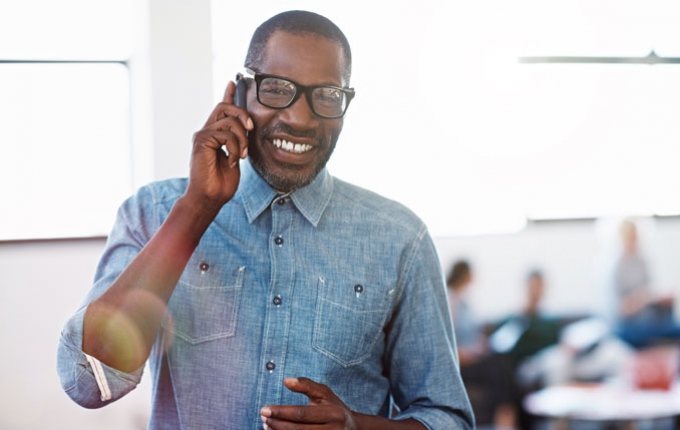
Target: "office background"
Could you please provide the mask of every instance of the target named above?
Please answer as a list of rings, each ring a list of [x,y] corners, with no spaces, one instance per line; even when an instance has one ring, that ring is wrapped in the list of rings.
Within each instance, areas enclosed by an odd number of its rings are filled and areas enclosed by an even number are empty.
[[[647,118],[631,132],[620,118],[601,117],[606,108],[595,95],[585,114],[567,103],[552,114],[530,84],[505,79],[515,68],[504,69],[476,48],[496,39],[462,41],[463,16],[480,18],[464,25],[471,35],[498,33],[506,41],[521,14],[527,22],[567,22],[561,32],[569,32],[585,46],[608,38],[596,31],[601,22],[585,2],[555,2],[552,10],[533,2],[487,2],[496,12],[482,18],[470,2],[415,2],[394,2],[383,10],[351,4],[318,6],[313,2],[254,2],[244,5],[221,1],[148,0],[130,5],[133,50],[123,60],[129,79],[129,138],[117,159],[126,160],[124,186],[107,191],[116,205],[137,187],[152,180],[187,174],[191,135],[200,128],[226,83],[239,68],[253,27],[281,9],[308,8],[335,18],[346,31],[355,52],[353,84],[358,91],[330,169],[336,175],[404,202],[422,216],[431,228],[444,270],[458,257],[474,262],[477,278],[472,300],[482,318],[493,320],[515,310],[521,305],[524,275],[529,268],[541,267],[547,275],[546,311],[556,314],[597,314],[602,308],[602,278],[615,246],[615,222],[624,215],[639,220],[643,250],[650,259],[656,288],[680,294],[680,200],[676,196],[680,180],[671,157],[680,137],[677,122],[680,106],[665,98],[680,93],[677,83],[663,92],[661,109],[651,103],[629,113]],[[91,411],[78,407],[61,391],[55,369],[55,352],[61,326],[77,307],[90,286],[113,212],[93,214],[100,223],[85,231],[66,234],[44,228],[61,223],[59,202],[44,187],[5,176],[23,148],[41,146],[35,141],[2,140],[3,181],[1,215],[3,239],[0,243],[0,378],[0,429],[70,428],[144,428],[151,393],[146,380],[133,394],[103,410]],[[625,41],[634,52],[610,52],[611,57],[644,58],[651,49],[664,58],[680,57],[678,23],[680,12],[671,2],[599,2],[596,8],[611,12],[610,21],[629,24]],[[51,10],[38,2],[30,13],[12,17],[10,1],[0,7],[2,20],[25,20],[24,27],[41,18],[56,22],[74,12],[75,0]],[[544,117],[514,128],[507,116],[531,99],[537,104],[522,115],[548,110]],[[669,82],[679,73],[673,64],[635,65],[632,73],[661,73],[657,81]],[[608,140],[606,132],[578,133],[593,126],[592,117],[627,129]],[[478,72],[492,80],[498,92],[464,92]],[[76,198],[65,212],[70,220],[87,210],[89,199]],[[7,54],[19,41],[3,33],[0,60],[17,59]],[[550,55],[596,56],[602,53],[565,47]],[[570,117],[572,131],[550,134],[561,126],[552,116]],[[74,184],[89,181],[75,170],[56,170],[54,176],[75,176]],[[0,131],[12,122],[12,109],[4,107]],[[535,47],[519,53],[536,58],[548,54]],[[373,38],[352,36],[362,27],[373,29]],[[107,145],[93,152],[110,164]],[[638,163],[623,162],[607,171],[620,158],[630,154]],[[588,76],[584,79],[595,93],[605,92]],[[50,106],[38,106],[37,116],[50,116]],[[503,146],[490,144],[500,138],[489,130],[500,128]],[[49,145],[49,132],[32,138]],[[237,34],[229,32],[235,20],[242,26]],[[30,164],[22,164],[16,176],[31,170]],[[649,21],[646,27],[633,25],[635,19]],[[436,107],[445,98],[451,111]],[[578,169],[581,173],[567,179],[566,173]],[[496,99],[506,110],[488,105]],[[115,164],[108,175],[122,174]],[[13,234],[26,224],[28,233]],[[548,82],[550,76],[531,74]],[[529,150],[518,138],[525,135]],[[30,226],[41,233],[31,237]],[[645,28],[657,28],[650,37]],[[516,45],[502,44],[513,52]],[[527,18],[525,10],[537,11]]]

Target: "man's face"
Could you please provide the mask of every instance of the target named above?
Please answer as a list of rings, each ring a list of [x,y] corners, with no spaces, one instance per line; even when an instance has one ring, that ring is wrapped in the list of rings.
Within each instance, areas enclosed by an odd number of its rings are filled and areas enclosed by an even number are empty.
[[[528,282],[528,298],[529,306],[533,308],[537,308],[543,296],[545,286],[544,283],[544,279],[540,276],[532,276]]]
[[[257,102],[256,87],[254,81],[248,91],[248,109],[255,127],[249,134],[249,156],[254,169],[275,189],[286,192],[302,187],[310,183],[325,166],[333,151],[342,128],[343,119],[324,119],[313,113],[305,96],[300,96],[294,104],[284,109],[275,109],[266,107]],[[255,72],[284,77],[304,85],[314,85],[327,84],[342,87],[347,85],[342,78],[345,65],[341,46],[327,39],[310,35],[294,35],[279,31],[271,36],[264,53],[261,69]],[[300,145],[295,152],[286,141]]]

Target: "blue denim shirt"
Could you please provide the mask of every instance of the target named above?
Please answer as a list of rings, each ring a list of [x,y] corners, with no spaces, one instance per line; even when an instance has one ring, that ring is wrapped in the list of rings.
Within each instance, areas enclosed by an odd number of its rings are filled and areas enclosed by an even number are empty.
[[[401,410],[398,419],[414,418],[430,429],[447,430],[473,427],[472,411],[460,376],[442,273],[433,243],[423,223],[404,206],[334,178],[324,169],[311,184],[284,197],[268,186],[247,161],[242,163],[242,178],[236,195],[222,210],[201,239],[171,297],[164,320],[148,362],[153,391],[150,429],[262,429],[259,408],[269,404],[307,404],[307,398],[282,386],[284,377],[307,377],[329,386],[353,411],[389,417],[392,405]],[[102,293],[118,276],[156,232],[187,185],[187,179],[173,179],[146,185],[122,205],[97,270],[94,286],[80,310],[65,324],[58,350],[58,369],[64,391],[76,402],[88,408],[101,407],[124,396],[138,385],[143,369],[127,374],[97,362],[96,366],[81,352],[84,306]],[[100,380],[104,380],[110,394],[104,398]]]

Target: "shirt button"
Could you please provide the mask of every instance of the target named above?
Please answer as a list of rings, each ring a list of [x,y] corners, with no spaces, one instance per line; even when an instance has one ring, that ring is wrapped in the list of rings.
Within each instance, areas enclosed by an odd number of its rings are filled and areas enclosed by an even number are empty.
[[[275,363],[272,361],[270,361],[266,363],[266,369],[271,372],[273,372],[276,367]]]
[[[280,198],[277,202],[278,205],[281,206],[285,204],[286,203],[286,199],[284,198]]]
[[[281,236],[277,236],[274,241],[276,245],[280,246],[283,245],[284,241],[282,237]]]
[[[201,272],[205,272],[209,269],[210,265],[205,262],[202,262],[199,267],[201,271]]]
[[[273,300],[273,304],[276,306],[280,306],[282,303],[282,298],[279,296],[275,296]]]
[[[358,284],[356,285],[355,285],[354,289],[357,294],[359,294],[363,292],[364,288],[362,285]]]

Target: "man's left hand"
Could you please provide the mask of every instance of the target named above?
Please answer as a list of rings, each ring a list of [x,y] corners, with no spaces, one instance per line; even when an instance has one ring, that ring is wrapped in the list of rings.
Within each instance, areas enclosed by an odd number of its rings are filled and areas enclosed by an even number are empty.
[[[265,425],[265,429],[274,430],[310,430],[314,429],[335,430],[358,430],[352,411],[335,394],[329,387],[307,378],[286,378],[283,383],[289,390],[303,394],[309,398],[309,405],[305,406],[294,405],[276,406],[266,406],[261,409],[262,420]]]

